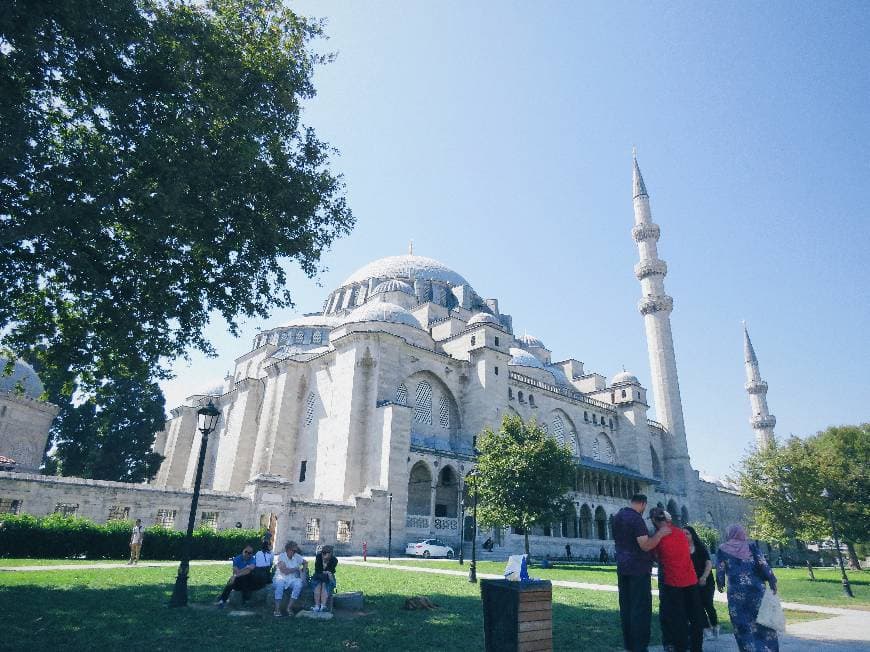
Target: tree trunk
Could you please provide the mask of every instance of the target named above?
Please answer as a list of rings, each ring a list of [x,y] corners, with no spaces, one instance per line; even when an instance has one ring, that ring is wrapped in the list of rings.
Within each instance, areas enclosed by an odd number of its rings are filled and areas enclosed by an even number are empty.
[[[529,545],[529,537],[527,529],[528,528],[524,529],[524,547],[525,553],[527,556],[530,554]]]
[[[813,568],[811,563],[809,559],[806,559],[806,564],[809,576],[810,581],[815,581],[815,578]]]
[[[855,570],[861,570],[860,563],[853,543],[849,542],[846,542],[847,549],[848,553],[850,569]]]

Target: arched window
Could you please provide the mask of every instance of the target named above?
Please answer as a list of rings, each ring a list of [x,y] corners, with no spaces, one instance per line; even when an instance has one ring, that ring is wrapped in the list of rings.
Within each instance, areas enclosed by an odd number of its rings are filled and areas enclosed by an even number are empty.
[[[564,423],[562,419],[559,415],[556,415],[553,420],[552,427],[552,433],[554,437],[560,444],[565,445],[565,434]]]
[[[593,531],[593,517],[591,509],[588,504],[583,504],[580,511],[580,538],[590,539],[593,538],[592,529]]]
[[[456,518],[459,492],[458,478],[452,467],[448,465],[443,467],[439,475],[438,483],[436,487],[435,512],[436,517]]]
[[[523,392],[519,390],[518,395],[518,400],[520,403],[524,402]]]
[[[304,422],[306,427],[312,424],[314,415],[316,400],[315,394],[313,392],[308,395],[306,403],[305,420]]]
[[[407,388],[404,383],[400,383],[397,389],[396,394],[395,403],[399,405],[406,405],[407,397]]]
[[[449,403],[446,397],[442,394],[439,398],[439,421],[441,428],[450,429],[450,412]]]
[[[422,381],[417,385],[415,405],[414,420],[419,423],[428,425],[432,425],[432,389],[428,382]]]
[[[598,506],[595,511],[596,537],[601,540],[607,540],[607,516],[605,511],[602,506]]]
[[[615,462],[615,452],[612,443],[605,433],[600,433],[593,441],[593,458],[597,460],[612,464]]]
[[[661,464],[658,456],[654,448],[650,445],[650,451],[652,463],[652,469],[653,477],[658,479],[662,479],[662,473]]]
[[[427,466],[422,462],[417,462],[411,470],[409,478],[407,512],[410,515],[423,515],[427,516],[431,515],[431,494],[432,476]]]
[[[685,505],[681,507],[680,513],[680,517],[681,525],[684,526],[688,525],[689,521],[689,513]]]
[[[622,398],[626,398],[627,394],[626,390],[624,389],[622,390],[621,391],[621,396]]]
[[[476,342],[476,337],[472,335],[470,339],[470,342],[471,346],[475,346]]]
[[[534,396],[530,394],[529,395],[528,400],[529,398],[529,403],[531,406],[535,406]]]
[[[508,388],[508,396],[509,400],[513,400],[514,398],[514,396],[512,388]]]
[[[297,330],[295,334],[295,340],[294,340],[296,344],[300,344],[304,343],[304,334],[305,336],[304,330]]]

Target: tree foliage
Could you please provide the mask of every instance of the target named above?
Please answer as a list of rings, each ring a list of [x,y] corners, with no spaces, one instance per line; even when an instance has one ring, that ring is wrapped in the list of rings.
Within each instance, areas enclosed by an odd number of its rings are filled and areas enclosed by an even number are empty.
[[[237,334],[240,317],[266,317],[273,308],[292,305],[283,266],[292,259],[310,276],[316,274],[322,251],[354,225],[341,178],[329,170],[330,147],[299,120],[301,103],[313,96],[312,70],[329,58],[313,53],[311,42],[322,35],[321,23],[298,17],[278,0],[210,0],[201,4],[171,0],[84,0],[75,3],[11,0],[0,16],[0,344],[39,367],[51,399],[64,409],[56,429],[59,440],[75,440],[85,423],[97,419],[106,433],[119,431],[105,419],[130,412],[143,401],[159,402],[151,383],[168,375],[166,363],[192,349],[214,353],[202,332],[212,313],[220,314]],[[65,471],[77,466],[63,451],[83,448],[82,459],[94,459],[82,440],[71,448],[59,448]],[[89,401],[102,417],[74,415],[73,398]],[[122,387],[130,383],[146,390],[122,408]]]
[[[706,523],[700,522],[689,523],[693,527],[701,540],[707,547],[710,552],[713,553],[718,549],[719,542],[719,532],[713,527]]]
[[[805,439],[793,437],[783,443],[755,451],[743,460],[739,475],[741,492],[754,503],[753,536],[770,541],[786,542],[791,536],[804,541],[813,541],[832,537],[828,509],[832,513],[842,539],[849,546],[850,556],[855,561],[854,547],[857,543],[870,541],[870,429],[870,423],[857,426],[832,427]],[[832,497],[828,501],[820,496],[826,488]]]
[[[525,422],[518,416],[506,415],[498,432],[486,428],[477,439],[479,453],[475,473],[469,480],[472,489],[478,491],[478,518],[482,524],[490,526],[512,526],[526,532],[525,545],[528,554],[528,530],[535,525],[559,520],[573,506],[564,494],[572,488],[575,469],[570,451],[542,430],[535,421]]]

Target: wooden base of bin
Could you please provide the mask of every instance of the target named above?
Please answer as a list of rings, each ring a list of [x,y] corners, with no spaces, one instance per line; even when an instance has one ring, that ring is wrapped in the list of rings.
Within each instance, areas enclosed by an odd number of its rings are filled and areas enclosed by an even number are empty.
[[[532,652],[552,650],[552,589],[550,581],[538,581],[516,582],[501,580],[481,580],[484,615],[485,641],[487,652]]]

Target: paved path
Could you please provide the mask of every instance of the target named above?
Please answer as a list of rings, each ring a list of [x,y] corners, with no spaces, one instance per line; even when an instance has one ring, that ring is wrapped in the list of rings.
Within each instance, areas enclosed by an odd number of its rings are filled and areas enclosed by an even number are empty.
[[[780,637],[780,647],[783,652],[867,652],[870,648],[870,612],[843,608],[784,602],[782,607],[792,610],[828,614],[830,618],[795,623],[788,626],[786,635]],[[468,570],[454,570],[446,568],[413,566],[400,564],[391,565],[364,561],[360,558],[343,557],[340,563],[351,565],[408,572],[467,577]],[[125,564],[113,563],[95,563],[90,564],[36,565],[32,566],[0,567],[0,571],[27,571],[134,568]],[[561,580],[551,580],[552,585],[565,588],[612,592],[617,592],[617,586]],[[737,652],[737,645],[732,635],[723,635],[717,640],[704,641],[704,649],[709,652]],[[141,562],[136,567],[175,567],[178,562]],[[228,561],[190,561],[191,566],[225,565]],[[501,575],[478,573],[478,578],[489,579],[501,579]],[[717,593],[714,599],[724,602],[725,596]],[[663,649],[651,647],[651,652]]]

